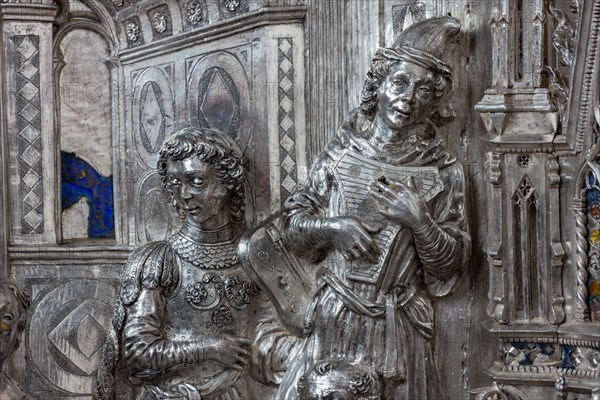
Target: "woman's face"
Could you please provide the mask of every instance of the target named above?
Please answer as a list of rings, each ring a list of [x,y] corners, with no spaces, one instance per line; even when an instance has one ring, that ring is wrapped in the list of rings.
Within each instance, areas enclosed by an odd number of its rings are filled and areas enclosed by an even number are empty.
[[[377,114],[389,128],[396,130],[413,127],[420,123],[431,114],[434,106],[434,72],[412,63],[402,61],[392,68],[379,88]]]
[[[167,162],[166,182],[170,185],[174,197],[180,208],[185,214],[187,221],[202,230],[211,230],[221,227],[230,221],[230,216],[226,207],[228,200],[228,189],[212,171],[209,165],[196,156],[182,160],[174,161],[170,159]]]

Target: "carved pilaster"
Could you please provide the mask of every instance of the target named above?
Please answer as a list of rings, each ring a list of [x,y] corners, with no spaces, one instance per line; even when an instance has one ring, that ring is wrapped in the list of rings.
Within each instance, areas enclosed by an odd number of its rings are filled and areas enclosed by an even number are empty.
[[[487,251],[490,270],[490,285],[488,294],[489,300],[488,311],[488,315],[500,323],[507,323],[508,321],[506,298],[506,287],[505,276],[502,266],[502,243],[503,219],[501,214],[492,210],[503,209],[502,190],[501,186],[502,180],[501,159],[500,154],[489,152],[487,155],[487,160],[486,165],[489,185],[488,196],[490,203],[488,210],[488,218],[490,228],[488,231]]]
[[[7,197],[12,215],[3,217],[10,221],[10,243],[55,243],[56,185],[57,167],[54,156],[55,152],[53,103],[52,24],[58,12],[58,7],[53,1],[5,2],[0,4],[0,13],[4,46],[2,79],[6,84],[3,91],[5,124],[2,128],[2,135],[8,146],[7,158],[3,164],[9,166],[5,172],[9,184]]]
[[[500,347],[499,358],[489,371],[498,384],[471,392],[479,399],[505,398],[509,399],[546,398],[555,395],[550,391],[541,393],[539,387],[553,385],[561,359],[562,350],[557,338],[557,327],[565,320],[564,299],[562,285],[565,252],[561,235],[560,204],[561,175],[559,162],[554,147],[554,141],[559,131],[559,116],[556,104],[552,102],[548,85],[542,74],[544,66],[550,55],[544,43],[550,19],[544,1],[503,0],[495,2],[490,19],[493,42],[493,75],[492,85],[475,108],[479,111],[487,131],[483,138],[489,148],[488,163],[489,190],[488,195],[488,253],[490,280],[488,313],[494,320],[486,324],[487,328],[498,336]],[[524,379],[525,373],[531,380],[521,392],[506,385]]]
[[[581,322],[589,320],[588,305],[587,306],[588,292],[587,284],[588,276],[587,270],[588,262],[588,257],[587,226],[586,207],[584,201],[580,198],[575,198],[573,204],[575,218],[576,252],[577,287],[576,298],[576,310],[575,317],[576,321]]]
[[[564,299],[562,289],[562,283],[563,261],[565,254],[561,239],[560,228],[560,224],[555,224],[556,221],[551,220],[548,226],[548,238],[550,246],[550,261],[549,265],[550,269],[549,279],[550,293],[550,300],[551,304],[548,316],[549,322],[555,325],[562,323],[565,318],[565,312],[563,307]],[[559,192],[561,179],[559,173],[559,164],[556,156],[548,155],[546,165],[547,179],[547,183],[548,214],[558,216],[560,213],[560,194]]]

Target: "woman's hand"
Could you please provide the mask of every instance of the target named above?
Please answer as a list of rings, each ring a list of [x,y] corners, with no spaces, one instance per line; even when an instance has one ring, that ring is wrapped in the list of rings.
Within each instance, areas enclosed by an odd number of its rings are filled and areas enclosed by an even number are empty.
[[[429,216],[427,207],[425,202],[419,194],[412,176],[406,183],[394,179],[386,178],[387,183],[384,183],[379,180],[370,181],[370,194],[375,200],[379,212],[389,220],[397,224],[413,228],[421,227],[427,223]]]
[[[226,367],[240,370],[244,369],[247,364],[250,353],[248,349],[251,343],[250,339],[240,337],[236,337],[228,334],[213,335],[203,339],[204,356],[205,360],[212,360]]]
[[[369,230],[363,226],[359,220],[354,217],[334,217],[326,220],[324,225],[326,233],[334,247],[341,253],[343,257],[349,260],[354,259],[365,259],[375,264],[378,260],[379,251],[371,235]]]

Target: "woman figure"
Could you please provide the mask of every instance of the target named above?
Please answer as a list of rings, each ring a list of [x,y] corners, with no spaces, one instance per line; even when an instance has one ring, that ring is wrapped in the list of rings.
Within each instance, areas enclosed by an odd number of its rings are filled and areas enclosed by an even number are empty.
[[[146,244],[135,250],[129,260],[116,303],[113,325],[114,331],[106,344],[103,364],[96,377],[95,394],[98,399],[114,398],[115,370],[120,367],[136,387],[136,399],[190,399],[241,400],[251,399],[248,378],[251,338],[255,337],[257,314],[266,307],[259,305],[257,288],[242,269],[236,254],[238,240],[245,227],[244,214],[245,201],[243,169],[239,147],[224,134],[216,131],[187,128],[171,136],[161,148],[158,169],[163,183],[183,221],[179,229],[166,240]],[[281,331],[266,323],[275,343]],[[262,368],[256,367],[266,381],[276,379]]]

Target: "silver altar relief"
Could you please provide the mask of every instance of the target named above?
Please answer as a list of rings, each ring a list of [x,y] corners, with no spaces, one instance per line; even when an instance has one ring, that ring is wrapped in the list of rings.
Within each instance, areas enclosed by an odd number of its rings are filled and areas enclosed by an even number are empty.
[[[4,0],[0,2],[0,93],[0,266],[3,275],[32,296],[19,346],[1,354],[4,370],[0,386],[18,387],[8,398],[93,400],[94,380],[104,365],[102,356],[106,343],[140,343],[142,334],[116,335],[114,316],[124,321],[139,299],[162,301],[152,290],[167,292],[171,329],[154,329],[174,341],[228,335],[227,341],[204,341],[205,348],[236,343],[247,353],[245,366],[236,372],[187,348],[169,359],[207,368],[170,367],[163,374],[144,367],[143,352],[127,352],[133,363],[119,359],[111,387],[126,400],[142,388],[162,397],[216,399],[235,386],[230,398],[257,399],[294,398],[494,400],[600,400],[600,114],[598,88],[600,65],[600,0],[164,0]],[[156,168],[163,142],[188,127],[221,131],[238,145],[244,161],[245,233],[218,229],[201,239],[182,230],[182,219]],[[384,136],[371,141],[372,115],[383,109],[377,77],[395,74],[373,67],[372,58],[403,58],[401,70],[423,77],[414,60],[431,70],[431,59],[415,50],[419,38],[442,42],[446,35],[429,24],[440,16],[456,18],[461,30],[435,52],[437,75],[451,71],[453,91],[430,111],[390,113],[383,123],[427,113],[429,118],[416,122],[418,141],[389,146]],[[431,243],[447,243],[448,254],[470,253],[461,260],[436,256]],[[415,373],[439,393],[414,392],[411,373]],[[427,211],[433,219],[420,229],[422,213],[405,213],[407,209]],[[341,217],[355,218],[366,231],[356,240],[360,228]],[[380,86],[390,100],[392,78]],[[219,360],[244,353],[235,349]],[[144,265],[136,276],[131,264]]]

